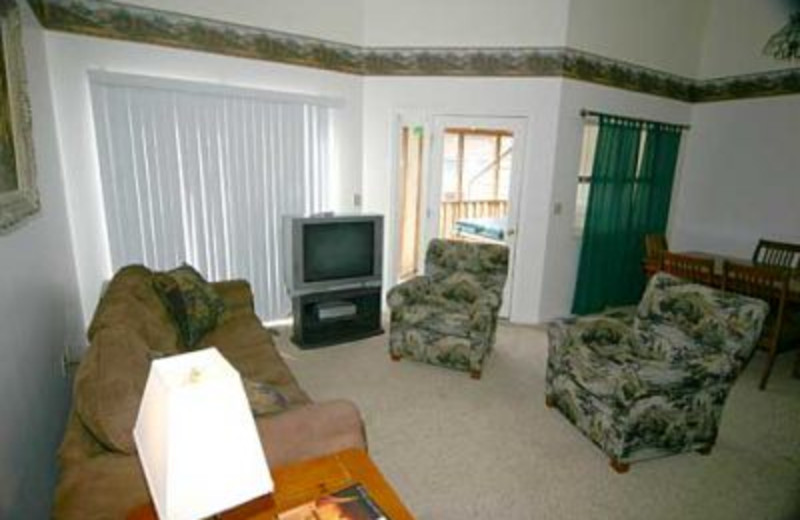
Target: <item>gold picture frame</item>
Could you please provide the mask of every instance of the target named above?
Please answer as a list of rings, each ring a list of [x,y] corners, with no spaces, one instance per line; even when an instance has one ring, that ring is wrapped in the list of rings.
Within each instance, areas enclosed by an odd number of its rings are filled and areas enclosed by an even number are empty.
[[[31,111],[27,91],[27,80],[22,39],[22,29],[20,7],[16,0],[0,0],[0,93],[0,233],[8,233],[40,209],[40,201],[36,181],[36,172],[32,139]]]

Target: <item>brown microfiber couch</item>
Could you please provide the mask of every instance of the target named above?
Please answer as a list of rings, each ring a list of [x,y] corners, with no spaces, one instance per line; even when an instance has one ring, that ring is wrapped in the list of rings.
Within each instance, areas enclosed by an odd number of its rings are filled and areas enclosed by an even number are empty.
[[[53,516],[57,519],[123,519],[132,508],[150,500],[132,439],[132,431],[151,359],[181,352],[185,348],[170,315],[152,286],[153,273],[143,266],[128,266],[115,275],[99,304],[88,333],[90,346],[76,374],[73,404],[59,455],[60,475],[56,490]],[[270,332],[263,327],[253,310],[252,296],[248,282],[231,281],[210,284],[227,304],[217,326],[202,339],[200,346],[215,346],[240,373],[246,382],[268,387],[270,395],[281,397],[273,403],[261,404],[256,423],[268,461],[272,467],[353,447],[367,449],[360,413],[352,403],[342,400],[313,404],[298,384],[274,346]]]

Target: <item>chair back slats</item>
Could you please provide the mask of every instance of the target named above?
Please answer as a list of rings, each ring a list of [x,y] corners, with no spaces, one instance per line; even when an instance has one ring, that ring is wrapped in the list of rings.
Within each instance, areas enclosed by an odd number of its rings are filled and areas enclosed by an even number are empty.
[[[661,259],[660,270],[664,271],[675,276],[708,286],[715,286],[714,267],[714,260],[710,258],[700,258],[695,256],[675,253],[665,251],[662,255]]]
[[[800,244],[795,244],[764,239],[760,239],[754,252],[753,257],[753,263],[762,265],[782,267],[792,269],[800,269]]]
[[[791,270],[784,268],[765,265],[746,265],[725,261],[723,267],[722,290],[762,299],[770,305],[770,311],[762,332],[760,344],[768,351],[768,362],[761,379],[759,389],[764,389],[772,369],[778,346],[784,321],[784,313],[788,295]]]
[[[746,295],[766,300],[771,306],[781,298],[785,298],[788,288],[789,277],[787,269],[761,265],[748,265],[725,261],[723,265],[722,289],[728,291]]]

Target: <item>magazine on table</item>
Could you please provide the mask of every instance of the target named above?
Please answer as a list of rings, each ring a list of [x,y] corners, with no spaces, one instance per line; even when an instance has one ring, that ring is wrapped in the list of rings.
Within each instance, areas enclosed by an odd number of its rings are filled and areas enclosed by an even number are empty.
[[[312,501],[279,514],[277,520],[391,520],[377,505],[362,485],[357,484],[331,494],[323,496]]]

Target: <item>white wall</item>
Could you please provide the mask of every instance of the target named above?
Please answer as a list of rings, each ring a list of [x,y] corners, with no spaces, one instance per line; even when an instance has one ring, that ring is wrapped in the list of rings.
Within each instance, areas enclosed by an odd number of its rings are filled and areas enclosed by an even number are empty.
[[[699,74],[699,78],[710,78],[751,73],[799,66],[797,62],[780,61],[763,54],[762,50],[768,39],[788,22],[789,14],[800,8],[800,4],[795,0],[711,0],[711,9],[702,47],[702,56]]]
[[[539,321],[541,292],[548,213],[558,121],[561,79],[398,78],[366,78],[364,90],[364,200],[366,209],[384,213],[392,222],[395,204],[392,196],[395,171],[392,162],[394,139],[392,127],[398,113],[405,112],[432,115],[517,116],[528,119],[523,179],[511,306],[511,321],[532,323]],[[386,277],[388,282],[393,269],[392,247],[396,238],[390,224],[387,235]]]
[[[106,233],[87,72],[94,69],[210,82],[214,83],[327,96],[343,99],[346,106],[335,111],[334,124],[338,138],[337,167],[342,176],[335,197],[338,210],[352,210],[353,195],[360,191],[360,170],[362,81],[359,77],[307,68],[131,43],[56,33],[47,33],[47,46],[62,161],[65,173],[67,197],[84,321],[88,323],[97,302],[103,282],[112,275]]]
[[[36,159],[42,208],[39,214],[8,235],[0,236],[0,374],[0,510],[0,518],[49,518],[56,471],[56,449],[61,437],[68,404],[69,388],[60,370],[60,359],[65,343],[74,344],[83,336],[79,317],[77,287],[68,230],[66,208],[57,147],[46,62],[44,36],[26,3],[22,1],[25,52],[27,63]]]
[[[597,54],[689,77],[695,77],[699,64],[699,54],[709,9],[709,0],[570,0],[570,7],[567,46]],[[751,0],[739,0],[746,3]]]
[[[670,238],[674,249],[711,251],[746,258],[750,258],[759,237],[770,237],[795,242],[800,242],[800,114],[800,95],[699,105],[694,107],[683,178],[675,208],[676,216]]]
[[[125,3],[219,20],[244,25],[269,29],[357,45],[363,43],[363,20],[364,2],[368,0],[234,0],[126,0]]]
[[[580,109],[586,109],[627,116],[681,124],[690,122],[691,105],[654,96],[628,92],[567,79],[563,84],[557,132],[553,186],[551,195],[546,201],[546,210],[550,215],[544,254],[545,258],[538,319],[542,321],[570,314],[578,268],[581,240],[574,227],[575,199],[584,120],[580,116]],[[676,185],[681,182],[682,173],[680,163],[676,175]],[[556,204],[562,207],[560,214],[554,215]]]
[[[501,0],[478,2],[465,2],[461,0],[365,0],[364,43],[369,46],[396,46],[413,47],[436,46],[481,46],[492,47],[515,46],[563,46],[566,37],[568,2],[563,0]]]

